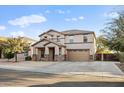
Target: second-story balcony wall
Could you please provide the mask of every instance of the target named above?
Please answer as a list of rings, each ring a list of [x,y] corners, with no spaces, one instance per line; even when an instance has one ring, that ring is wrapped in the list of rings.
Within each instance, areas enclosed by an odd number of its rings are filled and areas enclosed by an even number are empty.
[[[49,38],[50,41],[56,42],[62,44],[66,43],[64,42],[64,38]]]

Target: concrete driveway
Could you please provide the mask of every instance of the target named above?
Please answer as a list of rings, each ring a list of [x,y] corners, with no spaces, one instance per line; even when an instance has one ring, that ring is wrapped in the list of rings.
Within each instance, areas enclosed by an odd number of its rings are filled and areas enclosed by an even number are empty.
[[[73,74],[85,74],[94,75],[101,76],[118,77],[122,77],[122,78],[124,77],[124,73],[116,66],[114,62],[21,62],[17,63],[7,62],[0,62],[0,68],[6,69],[19,70],[25,71],[38,72],[48,73],[57,74],[68,74],[66,75]]]

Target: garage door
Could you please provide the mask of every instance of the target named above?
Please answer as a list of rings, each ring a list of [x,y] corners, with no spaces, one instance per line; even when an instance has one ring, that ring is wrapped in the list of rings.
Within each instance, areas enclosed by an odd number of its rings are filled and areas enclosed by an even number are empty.
[[[90,55],[89,50],[69,50],[67,51],[68,55],[68,60],[71,61],[88,61],[90,57]]]

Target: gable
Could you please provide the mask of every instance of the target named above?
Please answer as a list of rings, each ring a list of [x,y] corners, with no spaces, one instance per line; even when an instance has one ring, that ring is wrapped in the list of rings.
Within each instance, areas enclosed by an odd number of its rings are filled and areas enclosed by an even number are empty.
[[[57,47],[57,45],[51,42],[46,45],[48,47]]]
[[[50,41],[44,40],[40,40],[42,41],[39,41],[32,45],[34,47],[44,47],[44,44],[48,43]]]
[[[64,38],[64,35],[60,32],[54,30],[50,30],[46,32],[45,32],[40,35],[39,36],[39,37],[44,38],[46,36],[49,38],[53,37],[51,38],[56,38],[57,36],[61,36],[59,37]]]

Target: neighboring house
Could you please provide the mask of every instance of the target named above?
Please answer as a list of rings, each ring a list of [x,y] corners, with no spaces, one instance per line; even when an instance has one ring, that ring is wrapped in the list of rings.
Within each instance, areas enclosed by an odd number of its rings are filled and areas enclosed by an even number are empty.
[[[39,35],[40,39],[40,40],[32,45],[31,48],[32,59],[35,60],[53,61],[90,61],[94,60],[94,56],[96,51],[96,40],[95,33],[93,31],[77,30],[73,30],[61,31],[63,32],[56,31],[51,29],[51,30],[48,31]]]

